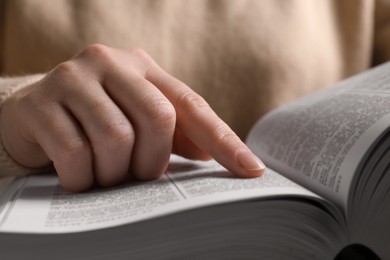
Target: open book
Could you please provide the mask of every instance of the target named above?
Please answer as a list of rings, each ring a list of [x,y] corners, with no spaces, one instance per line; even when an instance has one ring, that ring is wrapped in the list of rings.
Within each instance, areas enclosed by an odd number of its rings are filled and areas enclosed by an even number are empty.
[[[247,145],[269,166],[263,177],[252,179],[238,179],[215,162],[201,162],[186,160],[177,156],[172,156],[170,165],[165,175],[156,181],[141,182],[131,179],[119,186],[111,188],[98,188],[79,194],[68,193],[62,189],[55,174],[45,173],[14,180],[2,191],[0,207],[0,259],[148,259],[152,258],[179,259],[197,258],[262,259],[325,259],[340,258],[340,254],[348,245],[361,250],[364,257],[390,259],[390,63],[341,82],[334,86],[286,105],[268,114],[253,127],[247,139]]]

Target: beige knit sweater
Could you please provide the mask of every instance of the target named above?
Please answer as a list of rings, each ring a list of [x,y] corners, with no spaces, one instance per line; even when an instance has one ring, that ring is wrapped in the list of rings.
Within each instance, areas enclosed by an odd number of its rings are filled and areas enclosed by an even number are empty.
[[[7,0],[1,0],[0,5],[0,73],[0,102],[4,101],[12,92],[39,79],[43,75],[25,76],[47,71],[60,62],[68,59],[90,43],[101,43],[116,47],[139,47],[145,49],[166,70],[186,83],[203,96],[223,119],[243,138],[254,122],[266,112],[288,101],[329,85],[347,76],[363,70],[390,57],[390,1],[358,0],[204,0]],[[0,154],[0,175],[25,173],[26,169],[17,166],[2,148]]]

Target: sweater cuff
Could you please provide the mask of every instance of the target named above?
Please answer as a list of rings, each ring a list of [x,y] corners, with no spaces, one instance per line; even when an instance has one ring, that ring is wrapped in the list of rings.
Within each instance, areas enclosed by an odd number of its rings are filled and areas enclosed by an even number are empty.
[[[35,75],[19,77],[12,77],[0,78],[0,111],[1,113],[1,108],[5,100],[17,91],[34,83],[40,80],[44,77],[44,74],[37,74]],[[36,169],[25,167],[17,163],[8,153],[5,149],[3,145],[2,138],[0,138],[0,177],[9,176],[24,176],[28,174],[35,173],[42,169]]]

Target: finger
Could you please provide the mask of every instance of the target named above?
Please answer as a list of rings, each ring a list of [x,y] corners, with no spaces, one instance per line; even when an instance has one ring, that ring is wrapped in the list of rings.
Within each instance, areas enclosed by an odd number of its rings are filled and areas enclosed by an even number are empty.
[[[102,186],[110,186],[121,182],[127,176],[132,154],[135,138],[134,130],[131,124],[125,115],[106,93],[98,81],[92,79],[83,81],[84,83],[79,82],[80,87],[75,86],[75,93],[68,97],[64,97],[64,102],[66,106],[74,115],[80,123],[86,134],[92,147],[94,161],[94,172],[97,183]]]
[[[156,64],[146,72],[146,78],[158,87],[173,104],[177,114],[177,128],[202,150],[209,154],[229,170],[238,176],[245,177],[253,177],[262,175],[265,169],[264,165],[249,149],[229,127],[215,113],[206,102],[206,101],[194,92],[186,85],[167,73]]]
[[[147,81],[138,74],[134,74],[123,66],[115,69],[115,72],[107,72],[104,82],[104,86],[109,94],[122,108],[134,127],[136,137],[130,167],[131,173],[138,178],[144,180],[156,178],[163,174],[168,164],[172,148],[173,135],[175,127],[175,119],[176,117],[174,109],[170,103],[165,97],[154,85]]]
[[[60,181],[64,188],[70,191],[77,192],[85,190],[91,187],[94,181],[93,174],[92,157],[88,141],[78,124],[70,114],[57,104],[54,104],[49,107],[45,105],[45,112],[30,115],[35,117],[37,121],[32,126],[32,133],[33,137],[42,148],[53,163],[59,177]]]
[[[189,159],[198,160],[210,160],[211,158],[212,157],[203,151],[197,146],[187,137],[180,132],[180,130],[176,129],[174,135],[173,147],[172,152],[176,154],[184,157]]]

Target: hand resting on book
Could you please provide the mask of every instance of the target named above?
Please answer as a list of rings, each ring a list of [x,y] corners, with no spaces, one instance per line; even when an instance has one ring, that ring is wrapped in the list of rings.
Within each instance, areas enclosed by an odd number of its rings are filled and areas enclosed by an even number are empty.
[[[160,68],[152,58],[142,50],[134,49],[126,50],[110,48],[102,45],[91,45],[71,59],[58,65],[40,81],[16,92],[4,103],[1,114],[1,135],[5,149],[21,165],[32,168],[48,166],[52,162],[63,186],[70,191],[82,191],[89,188],[95,182],[103,186],[113,185],[121,181],[129,172],[137,178],[146,180],[159,177],[166,169],[171,152],[193,159],[205,159],[214,158],[229,170],[241,177],[254,177],[263,174],[264,165],[237,136],[215,113],[204,100],[187,86]]]

